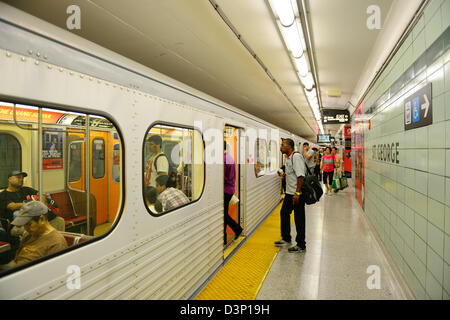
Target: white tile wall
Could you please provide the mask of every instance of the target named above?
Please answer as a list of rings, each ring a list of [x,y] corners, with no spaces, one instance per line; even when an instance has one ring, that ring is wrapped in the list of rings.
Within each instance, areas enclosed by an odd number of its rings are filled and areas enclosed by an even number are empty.
[[[445,231],[447,235],[450,234],[450,207],[446,206],[445,209]],[[446,246],[446,252],[450,247]]]
[[[445,121],[441,121],[424,128],[428,128],[428,147],[431,148],[445,148],[445,133],[446,123]],[[438,122],[438,119],[434,119],[437,120]],[[442,119],[444,118],[439,118]]]
[[[450,51],[413,79],[398,93],[393,93],[393,97],[384,104],[371,118],[372,129],[365,133],[366,144],[371,158],[371,146],[399,142],[399,164],[393,164],[375,160],[366,161],[366,205],[365,210],[387,247],[417,298],[446,299],[450,297],[450,123]],[[406,70],[433,44],[450,25],[450,0],[432,0],[422,16],[377,82],[366,96],[365,105],[368,109],[389,87]],[[404,131],[404,99],[431,81],[432,85],[433,122],[430,126]]]
[[[441,203],[430,198],[428,200],[428,221],[434,224],[434,225],[442,230],[444,230],[444,224],[445,208],[444,204]]]
[[[428,222],[427,241],[428,245],[438,254],[442,257],[444,256],[444,233],[438,228],[433,224],[430,222]]]
[[[429,149],[428,153],[429,155],[428,161],[429,169],[428,171],[435,174],[444,176],[445,175],[445,171],[446,161],[445,162],[446,154],[445,149]]]
[[[432,276],[430,272],[428,272],[427,275],[426,288],[426,292],[429,298],[436,300],[438,299],[442,299],[442,288],[439,282]]]
[[[437,175],[432,174],[428,174],[428,197],[441,202],[441,203],[445,203],[445,177]]]

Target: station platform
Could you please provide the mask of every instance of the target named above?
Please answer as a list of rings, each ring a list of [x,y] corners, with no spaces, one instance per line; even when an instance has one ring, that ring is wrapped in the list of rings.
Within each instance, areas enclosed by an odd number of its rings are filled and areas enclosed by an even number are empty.
[[[414,297],[355,198],[353,186],[328,196],[324,194],[319,203],[306,207],[306,253],[288,253],[288,247],[278,248],[272,244],[280,238],[280,221],[279,214],[281,203],[243,244],[243,238],[236,241],[240,248],[231,252],[224,266],[194,299],[199,300],[298,300],[312,299],[325,300],[331,299],[346,300],[397,300],[414,299]],[[295,239],[295,225],[291,226],[292,239]],[[293,212],[290,218],[293,224]]]

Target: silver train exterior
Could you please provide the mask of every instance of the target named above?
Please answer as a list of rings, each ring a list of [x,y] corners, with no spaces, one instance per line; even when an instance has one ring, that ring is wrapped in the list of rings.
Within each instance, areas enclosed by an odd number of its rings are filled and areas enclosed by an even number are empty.
[[[147,212],[142,196],[143,140],[147,130],[155,122],[170,123],[190,127],[200,120],[203,131],[210,129],[222,130],[226,124],[247,130],[263,130],[280,133],[276,138],[278,151],[280,138],[293,138],[297,145],[305,140],[174,80],[70,33],[0,2],[0,100],[103,115],[112,121],[121,134],[123,146],[123,178],[121,212],[110,232],[90,243],[6,275],[0,278],[0,299],[191,299],[199,290],[224,264],[223,243],[223,183],[223,168],[221,164],[207,164],[203,194],[198,201],[160,217],[154,217]],[[275,172],[256,179],[252,164],[244,164],[240,174],[241,220],[245,235],[249,236],[280,202],[280,179]],[[66,283],[68,278],[67,267],[73,263],[81,267],[81,287],[77,290],[68,290]],[[251,153],[245,143],[242,150],[247,158]],[[277,168],[282,156],[277,152]]]

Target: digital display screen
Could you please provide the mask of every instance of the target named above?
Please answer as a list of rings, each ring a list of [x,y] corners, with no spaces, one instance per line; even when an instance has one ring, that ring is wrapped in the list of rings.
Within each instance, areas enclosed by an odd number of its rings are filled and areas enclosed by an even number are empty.
[[[330,143],[331,141],[331,135],[327,134],[318,134],[317,137],[317,143]]]

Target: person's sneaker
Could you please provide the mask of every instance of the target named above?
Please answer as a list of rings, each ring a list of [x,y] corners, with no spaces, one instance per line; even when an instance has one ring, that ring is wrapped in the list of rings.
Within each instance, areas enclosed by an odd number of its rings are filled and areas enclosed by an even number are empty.
[[[301,248],[298,246],[294,246],[290,248],[289,247],[288,252],[294,253],[292,252],[303,252],[307,249],[305,248]]]
[[[274,245],[280,247],[285,246],[291,244],[291,242],[288,242],[284,240],[282,240],[274,242]]]

